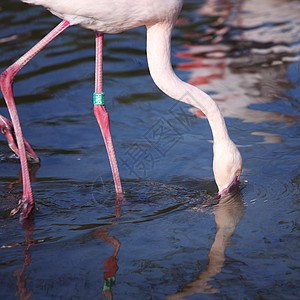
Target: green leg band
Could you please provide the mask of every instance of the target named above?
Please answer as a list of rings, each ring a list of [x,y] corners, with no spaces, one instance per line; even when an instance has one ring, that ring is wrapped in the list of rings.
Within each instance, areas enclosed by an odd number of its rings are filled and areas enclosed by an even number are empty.
[[[104,105],[104,93],[94,93],[93,96],[94,101],[94,105]]]
[[[114,285],[116,280],[115,276],[111,277],[110,277],[106,279],[105,280],[103,284],[102,289],[104,291],[109,291],[111,290],[113,285]]]

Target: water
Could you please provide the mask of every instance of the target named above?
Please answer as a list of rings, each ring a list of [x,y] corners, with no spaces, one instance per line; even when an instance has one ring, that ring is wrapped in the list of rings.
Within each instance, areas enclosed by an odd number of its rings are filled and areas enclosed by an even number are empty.
[[[92,32],[76,27],[68,29],[22,70],[15,80],[14,91],[24,133],[42,160],[41,167],[30,170],[37,209],[32,218],[23,224],[9,214],[21,195],[20,168],[17,158],[13,156],[4,138],[0,139],[0,247],[0,299],[107,299],[179,299],[184,296],[188,299],[299,299],[299,227],[298,222],[299,200],[299,165],[300,11],[299,1],[206,1],[187,0],[174,33],[172,48],[174,69],[180,77],[210,93],[219,104],[227,123],[231,137],[238,144],[244,160],[243,183],[229,195],[219,200],[213,198],[217,191],[211,169],[212,150],[210,128],[200,112],[190,110],[189,106],[173,101],[159,91],[149,76],[145,54],[145,28],[139,28],[117,35],[105,36],[104,61],[104,80],[107,108],[111,117],[111,125],[125,196],[123,203],[116,201],[111,174],[104,147],[92,109],[92,98],[94,74],[94,37]],[[13,0],[2,0],[0,6],[0,66],[1,72],[54,27],[59,21],[42,8],[32,7]],[[8,117],[5,105],[1,100],[0,113]]]

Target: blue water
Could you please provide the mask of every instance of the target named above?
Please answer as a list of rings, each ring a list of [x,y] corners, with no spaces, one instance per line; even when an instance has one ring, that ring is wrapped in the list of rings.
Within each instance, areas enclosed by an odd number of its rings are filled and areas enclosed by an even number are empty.
[[[244,167],[241,184],[228,195],[219,199],[214,198],[217,191],[212,172],[212,136],[206,119],[195,116],[188,106],[167,97],[156,87],[149,75],[145,53],[145,28],[137,28],[121,34],[105,36],[104,57],[104,85],[107,109],[110,114],[111,126],[125,197],[122,202],[116,200],[110,168],[98,126],[93,114],[92,99],[94,84],[94,36],[92,32],[78,27],[70,28],[49,45],[16,76],[14,92],[24,134],[41,158],[41,166],[31,169],[32,184],[37,209],[28,221],[20,223],[17,217],[8,216],[22,194],[19,160],[8,147],[4,135],[0,141],[0,299],[182,299],[299,299],[299,240],[300,50],[300,6],[298,1],[205,1],[187,0],[174,31],[172,46],[172,61],[178,76],[208,92],[218,103],[225,117],[230,135],[242,152]],[[4,70],[55,26],[60,21],[42,8],[30,6],[14,0],[2,0],[0,6],[0,72]],[[0,102],[0,113],[8,118],[5,102]]]

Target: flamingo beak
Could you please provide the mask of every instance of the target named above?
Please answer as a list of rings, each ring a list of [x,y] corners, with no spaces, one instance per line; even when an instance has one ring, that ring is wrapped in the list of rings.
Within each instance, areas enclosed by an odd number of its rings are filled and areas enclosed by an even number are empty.
[[[236,184],[237,184],[237,183],[239,179],[239,175],[237,175],[229,186],[221,191],[218,192],[218,196],[223,195],[221,194],[227,193],[230,189],[230,188]]]

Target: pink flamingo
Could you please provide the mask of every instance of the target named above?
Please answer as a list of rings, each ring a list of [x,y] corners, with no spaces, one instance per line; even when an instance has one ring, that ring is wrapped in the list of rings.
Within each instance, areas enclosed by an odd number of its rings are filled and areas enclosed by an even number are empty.
[[[42,5],[55,15],[64,20],[31,49],[1,74],[0,84],[10,115],[12,122],[0,116],[0,126],[2,131],[6,136],[10,146],[20,157],[23,182],[23,195],[18,207],[12,211],[12,215],[21,211],[21,218],[26,218],[34,207],[34,203],[28,170],[27,159],[37,161],[39,160],[37,156],[28,143],[23,137],[13,96],[12,83],[14,78],[18,71],[51,41],[71,25],[77,25],[96,31],[96,59],[94,105],[94,112],[100,127],[105,143],[112,171],[117,196],[122,196],[122,188],[110,131],[109,118],[103,102],[102,75],[102,65],[103,33],[118,33],[136,27],[145,25],[147,29],[147,56],[150,73],[155,83],[161,90],[174,99],[187,103],[199,109],[206,115],[212,131],[214,143],[213,148],[214,155],[213,168],[215,179],[220,194],[226,192],[231,186],[237,182],[242,170],[242,161],[241,156],[236,146],[229,137],[224,119],[216,103],[205,93],[199,89],[179,79],[172,69],[170,56],[172,31],[177,18],[181,10],[183,0],[165,0],[162,4],[161,0],[121,0],[117,1],[105,0],[21,0],[24,2],[35,5]]]

